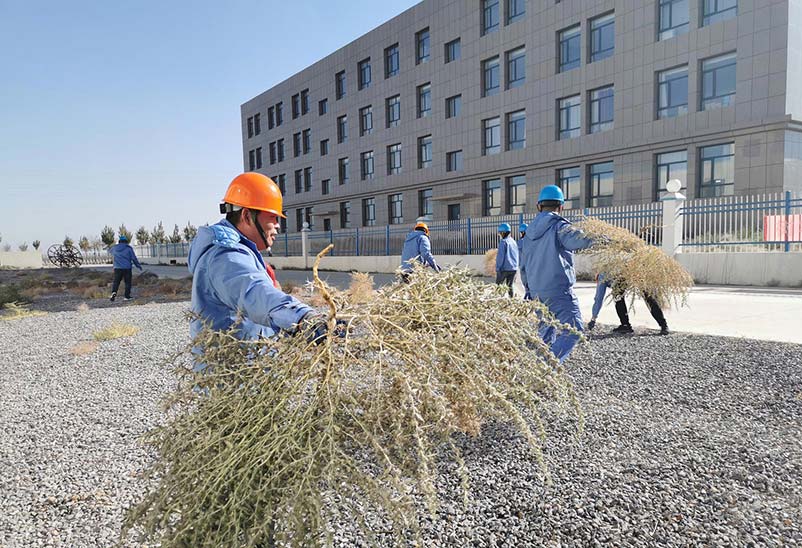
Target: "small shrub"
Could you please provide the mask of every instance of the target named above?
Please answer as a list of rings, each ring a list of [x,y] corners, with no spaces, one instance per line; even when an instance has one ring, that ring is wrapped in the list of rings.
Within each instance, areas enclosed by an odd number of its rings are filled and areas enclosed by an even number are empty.
[[[82,293],[83,298],[90,299],[99,299],[107,297],[107,292],[102,288],[96,286],[90,287],[84,289]]]
[[[6,284],[0,286],[0,306],[4,306],[9,303],[16,303],[25,301],[25,297],[21,294],[18,286],[14,284]]]
[[[491,277],[496,275],[496,262],[498,250],[496,249],[489,249],[484,255],[484,274]]]
[[[82,341],[77,344],[70,349],[69,353],[76,356],[80,356],[90,354],[95,351],[99,347],[99,343],[95,341]]]
[[[98,341],[106,341],[119,338],[132,336],[139,332],[139,328],[138,327],[126,324],[119,324],[115,323],[107,328],[93,334],[94,339]]]
[[[351,274],[351,281],[349,289],[347,293],[349,302],[356,304],[367,303],[375,294],[373,277],[366,273],[355,272]]]
[[[33,317],[45,315],[46,313],[42,311],[32,311],[23,305],[16,303],[6,303],[3,307],[4,314],[0,316],[0,320],[14,320],[29,317]]]
[[[76,307],[76,311],[80,313],[84,313],[90,310],[90,307],[85,303],[81,303]]]

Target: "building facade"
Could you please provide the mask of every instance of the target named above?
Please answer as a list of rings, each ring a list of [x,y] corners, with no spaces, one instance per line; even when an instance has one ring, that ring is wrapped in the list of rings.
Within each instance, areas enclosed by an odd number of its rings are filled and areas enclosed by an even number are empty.
[[[288,231],[298,231],[305,220],[316,230],[408,223],[422,216],[442,220],[536,211],[536,194],[545,184],[561,184],[571,208],[651,202],[659,197],[667,179],[679,178],[689,198],[802,190],[802,0],[425,0],[241,106],[244,167],[273,177],[284,192]]]

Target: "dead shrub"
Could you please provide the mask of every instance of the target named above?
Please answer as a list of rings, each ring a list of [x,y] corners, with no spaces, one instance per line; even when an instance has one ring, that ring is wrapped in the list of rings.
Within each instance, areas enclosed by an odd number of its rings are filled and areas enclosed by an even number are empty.
[[[373,277],[366,273],[356,272],[351,273],[351,280],[347,295],[348,302],[355,304],[360,304],[368,302],[375,295],[374,286],[374,281]]]
[[[99,347],[99,343],[95,341],[83,341],[78,343],[69,350],[70,354],[77,356],[87,355],[92,353]]]
[[[496,264],[498,249],[491,249],[484,253],[484,274],[491,277],[496,275]]]
[[[93,334],[93,336],[96,341],[106,341],[124,337],[132,336],[139,332],[139,328],[135,326],[124,324],[114,323],[107,328],[106,328]]]

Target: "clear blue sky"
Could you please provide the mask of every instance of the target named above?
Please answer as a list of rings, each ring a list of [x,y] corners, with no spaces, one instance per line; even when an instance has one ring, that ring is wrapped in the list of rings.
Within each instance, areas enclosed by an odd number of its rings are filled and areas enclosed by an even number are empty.
[[[415,0],[305,0],[296,1],[218,0],[67,1],[0,0],[0,184],[2,245],[41,240],[43,248],[68,236],[98,236],[105,224],[116,228],[123,222],[133,232],[142,224],[150,230],[161,219],[168,234],[176,224],[215,222],[219,200],[231,178],[243,170],[239,105],[419,2]]]

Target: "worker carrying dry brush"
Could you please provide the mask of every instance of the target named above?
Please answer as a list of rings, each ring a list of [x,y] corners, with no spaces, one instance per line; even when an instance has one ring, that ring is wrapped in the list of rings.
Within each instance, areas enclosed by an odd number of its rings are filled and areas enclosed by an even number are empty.
[[[412,271],[414,262],[417,261],[439,272],[441,268],[436,262],[431,252],[431,244],[429,238],[429,229],[427,224],[423,222],[417,222],[411,232],[407,234],[403,245],[400,270],[403,281],[408,281]]]
[[[219,210],[227,216],[215,225],[200,228],[190,247],[188,265],[193,277],[191,309],[195,316],[190,325],[190,332],[193,340],[207,324],[214,330],[227,330],[238,321],[236,335],[242,340],[253,340],[263,337],[271,337],[282,331],[296,334],[303,324],[303,330],[317,341],[325,335],[327,328],[325,319],[313,312],[312,308],[278,289],[274,274],[266,265],[260,252],[271,247],[280,227],[279,217],[285,218],[282,212],[283,199],[279,188],[270,178],[256,172],[248,172],[235,177],[226,192]],[[202,370],[205,366],[198,364],[195,370]]]
[[[524,286],[528,294],[544,303],[559,321],[582,332],[583,326],[579,304],[573,289],[576,280],[573,252],[590,247],[596,243],[559,214],[565,201],[562,190],[557,185],[547,185],[541,191],[538,198],[538,215],[528,225],[522,248],[521,275]],[[566,359],[578,341],[578,335],[559,331],[553,327],[542,326],[539,334],[542,340],[550,346],[552,352],[561,363]]]
[[[500,238],[496,260],[496,284],[508,286],[509,297],[513,297],[513,284],[519,265],[519,259],[518,244],[511,237],[511,226],[507,223],[501,223],[498,227],[498,233]]]

